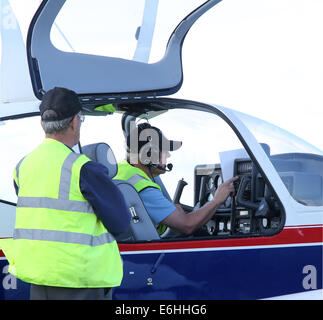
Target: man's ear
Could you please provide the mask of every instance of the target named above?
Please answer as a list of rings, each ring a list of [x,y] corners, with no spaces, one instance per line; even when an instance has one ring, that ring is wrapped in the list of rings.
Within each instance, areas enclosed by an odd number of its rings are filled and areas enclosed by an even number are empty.
[[[78,117],[76,114],[71,122],[71,125],[70,125],[73,131],[76,131],[74,130],[78,129]]]

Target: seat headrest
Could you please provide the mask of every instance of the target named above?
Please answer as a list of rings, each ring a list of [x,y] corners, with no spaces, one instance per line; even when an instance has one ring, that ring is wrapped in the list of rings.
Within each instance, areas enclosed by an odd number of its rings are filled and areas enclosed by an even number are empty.
[[[117,162],[112,150],[108,144],[104,143],[97,143],[88,145],[82,147],[82,152],[88,157],[92,160],[102,164],[107,167],[109,172],[109,175],[112,179],[117,173]]]

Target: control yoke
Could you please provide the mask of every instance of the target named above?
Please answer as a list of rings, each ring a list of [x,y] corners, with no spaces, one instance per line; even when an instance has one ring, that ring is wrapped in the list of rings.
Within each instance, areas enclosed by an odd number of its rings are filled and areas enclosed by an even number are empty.
[[[239,184],[236,196],[236,203],[247,208],[252,209],[256,211],[255,214],[256,217],[267,217],[269,212],[269,207],[267,202],[265,198],[261,198],[260,202],[253,202],[249,200],[244,199],[244,193],[247,187],[247,186],[251,184],[251,176],[242,176],[241,179],[240,184]]]

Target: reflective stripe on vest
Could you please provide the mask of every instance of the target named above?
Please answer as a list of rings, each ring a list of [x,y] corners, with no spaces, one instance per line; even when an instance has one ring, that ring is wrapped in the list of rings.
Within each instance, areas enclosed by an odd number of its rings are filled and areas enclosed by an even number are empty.
[[[19,186],[19,169],[21,164],[25,157],[23,157],[19,162],[16,167],[16,174],[17,180],[16,183],[17,181],[17,186]]]
[[[36,208],[41,208],[61,210],[77,212],[94,213],[92,208],[88,202],[75,201],[71,200],[65,200],[49,198],[41,197],[19,197],[17,203],[17,207]]]
[[[53,230],[29,229],[15,229],[13,234],[14,239],[22,239],[33,240],[50,241],[61,242],[75,244],[79,244],[91,246],[97,246],[112,242],[116,239],[109,233],[105,233],[98,236],[92,236],[88,234],[78,233],[72,232],[68,232]]]
[[[133,186],[136,186],[134,185],[144,179],[145,180],[150,181],[145,178],[137,174],[136,174],[125,181],[127,181],[127,182]]]

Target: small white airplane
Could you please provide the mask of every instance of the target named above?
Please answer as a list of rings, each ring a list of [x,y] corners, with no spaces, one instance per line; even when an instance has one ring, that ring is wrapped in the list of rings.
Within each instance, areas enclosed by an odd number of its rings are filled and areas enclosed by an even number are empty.
[[[39,123],[39,102],[45,92],[55,86],[69,88],[78,93],[80,101],[87,110],[86,120],[82,128],[81,144],[75,147],[77,152],[85,152],[95,143],[104,155],[100,160],[109,167],[112,178],[118,162],[124,157],[124,137],[133,121],[144,119],[166,131],[167,136],[183,141],[183,147],[172,155],[173,170],[157,180],[167,197],[184,208],[187,213],[211,200],[218,186],[230,176],[239,175],[235,197],[230,198],[215,214],[212,220],[191,236],[182,236],[169,229],[160,237],[132,185],[118,185],[126,200],[133,217],[129,233],[117,239],[124,264],[124,281],[114,292],[114,299],[186,299],[190,300],[229,299],[322,299],[323,151],[280,128],[246,114],[213,104],[167,97],[180,89],[183,80],[182,47],[187,33],[198,18],[221,1],[183,1],[181,12],[174,12],[165,6],[171,1],[92,1],[68,0],[23,1],[27,12],[18,11],[23,2],[0,0],[1,53],[0,80],[0,145],[2,150],[0,160],[0,239],[12,238],[15,219],[16,196],[14,191],[12,173],[18,161],[42,141],[43,135]],[[0,251],[0,299],[29,299],[29,286],[8,273],[8,263],[4,253]],[[19,24],[18,15],[29,13],[28,23]],[[169,23],[166,28],[159,19],[163,15]],[[100,47],[93,47],[93,39],[100,39]],[[26,41],[21,34],[28,28]]]

